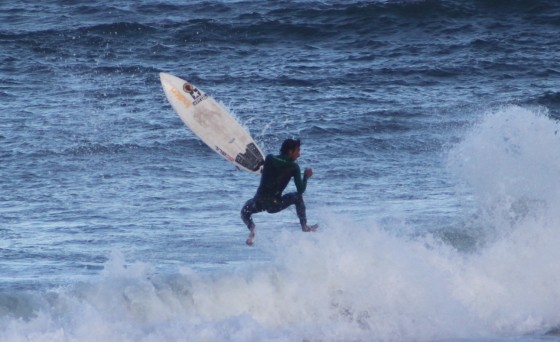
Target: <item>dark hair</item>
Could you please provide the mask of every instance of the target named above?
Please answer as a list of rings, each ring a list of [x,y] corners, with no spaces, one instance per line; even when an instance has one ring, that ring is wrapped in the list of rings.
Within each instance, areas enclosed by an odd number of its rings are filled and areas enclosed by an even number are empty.
[[[299,139],[293,140],[295,139],[286,139],[282,144],[282,145],[280,149],[280,154],[283,155],[287,155],[289,151],[293,150],[299,147],[300,147],[301,143]]]

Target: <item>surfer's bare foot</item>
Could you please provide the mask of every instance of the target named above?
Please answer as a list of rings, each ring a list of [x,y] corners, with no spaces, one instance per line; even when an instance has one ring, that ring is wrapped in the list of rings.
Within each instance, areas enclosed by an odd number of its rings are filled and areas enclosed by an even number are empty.
[[[253,242],[255,235],[255,226],[252,226],[250,229],[250,233],[246,241],[246,244],[250,246],[254,245],[253,244]]]
[[[314,224],[316,225],[312,225],[310,226],[306,225],[302,226],[302,231],[305,232],[315,232],[317,230],[318,226],[318,224]]]

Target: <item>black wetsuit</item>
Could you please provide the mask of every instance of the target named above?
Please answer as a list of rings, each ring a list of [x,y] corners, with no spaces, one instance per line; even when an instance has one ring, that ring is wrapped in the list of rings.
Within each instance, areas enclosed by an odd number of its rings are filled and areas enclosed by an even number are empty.
[[[253,226],[252,214],[264,211],[271,213],[275,213],[284,209],[293,204],[295,204],[298,217],[302,226],[307,224],[306,215],[306,210],[302,195],[305,191],[307,183],[307,176],[302,177],[299,165],[289,157],[284,155],[275,156],[271,154],[266,157],[259,186],[255,196],[246,203],[241,211],[241,217],[249,229]],[[289,183],[289,181],[293,178],[296,186],[297,192],[281,195]]]

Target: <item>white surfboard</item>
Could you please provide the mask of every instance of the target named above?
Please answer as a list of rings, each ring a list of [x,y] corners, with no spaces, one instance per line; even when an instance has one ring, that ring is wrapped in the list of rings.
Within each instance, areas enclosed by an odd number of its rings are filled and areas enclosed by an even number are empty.
[[[161,82],[166,96],[174,109],[186,125],[206,144],[224,158],[241,169],[253,173],[259,173],[264,160],[263,153],[250,135],[230,114],[225,108],[218,103],[210,96],[187,81],[167,73],[160,73]]]

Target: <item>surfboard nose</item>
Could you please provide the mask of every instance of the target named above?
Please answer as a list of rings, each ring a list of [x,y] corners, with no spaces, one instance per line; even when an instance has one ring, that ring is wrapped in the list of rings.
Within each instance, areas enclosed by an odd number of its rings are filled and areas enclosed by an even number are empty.
[[[168,73],[162,72],[160,72],[160,80],[164,88],[169,88],[169,89],[173,87],[178,89],[182,89],[184,84],[188,82],[178,77]]]
[[[167,82],[165,83],[171,83],[171,81],[173,76],[169,74],[164,72],[160,72],[159,74],[161,83]]]

